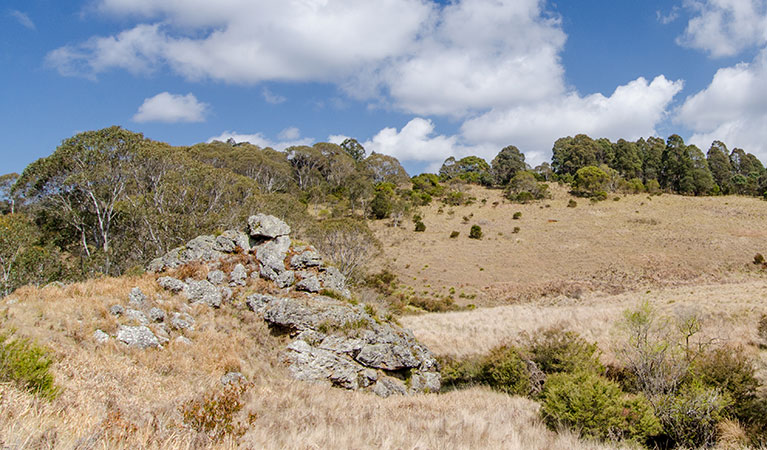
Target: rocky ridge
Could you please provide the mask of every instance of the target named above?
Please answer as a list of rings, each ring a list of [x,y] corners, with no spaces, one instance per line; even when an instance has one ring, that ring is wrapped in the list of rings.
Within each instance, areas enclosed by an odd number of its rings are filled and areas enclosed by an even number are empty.
[[[352,301],[344,276],[336,268],[325,263],[315,248],[304,245],[293,245],[288,225],[276,217],[258,214],[248,218],[245,230],[228,230],[217,236],[200,236],[152,261],[147,269],[158,274],[157,283],[168,292],[186,297],[188,301],[218,308],[238,300],[266,321],[276,333],[288,335],[291,339],[283,354],[291,375],[297,379],[328,384],[346,389],[369,391],[381,396],[439,391],[440,387],[438,364],[430,351],[416,341],[411,332],[377,317],[372,309]],[[174,332],[188,343],[182,332],[194,329],[194,318],[185,311],[166,311],[147,298],[137,287],[129,295],[128,306],[114,305],[110,311],[127,323],[119,326],[115,340],[136,348],[163,348]],[[206,269],[183,279],[174,277],[193,264]],[[271,282],[276,289],[253,293],[258,278]],[[92,339],[102,344],[111,338],[98,329]]]

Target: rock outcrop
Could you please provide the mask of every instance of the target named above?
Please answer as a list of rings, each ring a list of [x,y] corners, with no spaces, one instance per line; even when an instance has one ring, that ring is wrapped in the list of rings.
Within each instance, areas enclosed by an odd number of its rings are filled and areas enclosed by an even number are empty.
[[[229,230],[218,236],[201,236],[151,262],[148,269],[159,274],[192,263],[205,268],[192,277],[181,279],[163,273],[156,281],[166,290],[186,297],[190,303],[200,303],[215,308],[223,307],[230,298],[241,299],[253,313],[263,318],[276,332],[288,334],[292,339],[283,353],[290,372],[297,379],[328,384],[347,389],[369,391],[381,396],[439,391],[440,379],[437,362],[429,350],[418,343],[410,332],[376,317],[371,309],[342,300],[351,298],[344,275],[336,268],[325,263],[316,249],[310,246],[294,246],[290,237],[291,228],[276,217],[260,214],[249,217],[245,231]],[[162,345],[158,336],[149,337],[147,323],[166,321],[166,315],[152,309],[136,327],[121,326],[117,339],[142,348]],[[174,330],[194,330],[194,319],[185,312],[168,313],[170,328]],[[279,295],[252,292],[249,288],[257,278],[268,280],[281,290]],[[190,273],[179,270],[174,273]]]

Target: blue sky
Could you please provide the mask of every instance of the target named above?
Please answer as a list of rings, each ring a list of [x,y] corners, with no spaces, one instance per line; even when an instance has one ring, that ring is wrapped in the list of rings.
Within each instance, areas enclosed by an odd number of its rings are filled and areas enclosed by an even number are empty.
[[[427,0],[221,0],[96,0],[63,2],[55,0],[6,0],[0,8],[0,129],[4,137],[0,173],[19,171],[35,159],[49,155],[63,139],[83,131],[116,124],[177,146],[230,137],[276,148],[355,136],[367,149],[397,156],[411,173],[436,169],[447,156],[479,155],[489,160],[505,145],[518,145],[532,165],[548,159],[555,138],[580,133],[613,139],[677,133],[706,151],[714,138],[767,159],[767,0],[596,1],[478,0],[433,1]]]

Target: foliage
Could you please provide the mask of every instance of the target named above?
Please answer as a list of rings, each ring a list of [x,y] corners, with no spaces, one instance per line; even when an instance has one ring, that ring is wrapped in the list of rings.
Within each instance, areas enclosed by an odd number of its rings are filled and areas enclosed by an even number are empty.
[[[411,179],[413,191],[420,191],[432,197],[439,197],[443,195],[445,191],[445,187],[439,182],[439,177],[434,174],[425,173],[415,176]]]
[[[599,374],[604,373],[605,369],[599,361],[599,352],[596,344],[588,342],[574,332],[551,327],[540,331],[527,339],[524,346],[527,351],[540,370],[547,374],[552,374],[564,372],[571,373],[584,371]]]
[[[574,194],[586,197],[592,197],[605,190],[608,180],[608,174],[598,167],[592,166],[587,166],[577,170],[573,183],[573,192]]]
[[[593,373],[585,372],[555,374],[548,377],[544,388],[541,413],[547,425],[552,428],[562,425],[578,430],[582,435],[603,440],[633,439],[641,443],[661,432],[661,427],[648,402],[642,395],[630,395],[623,393],[618,385]]]
[[[471,239],[481,239],[482,237],[482,231],[480,226],[478,225],[473,225],[470,230],[469,237]]]
[[[30,391],[45,398],[53,398],[58,395],[59,389],[55,386],[53,375],[49,372],[52,361],[49,356],[49,352],[28,339],[18,337],[8,333],[0,332],[0,382],[13,382]]]
[[[417,221],[415,224],[415,231],[418,232],[423,232],[427,229],[426,228],[425,224],[421,221]]]
[[[9,174],[0,175],[0,214],[7,214],[14,213],[16,200],[12,192],[12,187],[19,178],[19,174],[15,173],[7,173]]]
[[[309,229],[308,233],[314,245],[324,255],[352,282],[361,279],[363,266],[380,250],[380,244],[364,221],[348,218],[324,220]]]
[[[245,405],[244,396],[251,385],[247,383],[235,383],[217,391],[208,392],[200,398],[190,400],[184,403],[181,409],[184,423],[200,433],[204,433],[210,440],[219,441],[229,435],[238,438],[244,434],[255,419],[255,414],[249,414],[246,420],[237,420],[237,416]]]
[[[527,165],[525,162],[525,157],[516,146],[510,145],[501,150],[491,162],[491,169],[495,184],[503,186],[507,185],[512,178],[519,172],[527,169]]]
[[[18,287],[28,284],[43,284],[52,281],[66,278],[67,272],[63,258],[55,246],[50,244],[42,245],[40,232],[31,221],[24,215],[20,213],[0,215],[0,296],[7,295]]]
[[[723,417],[724,410],[730,404],[731,399],[716,388],[707,387],[699,382],[693,382],[684,385],[677,393],[661,396],[655,409],[656,414],[662,425],[664,432],[676,445],[691,448],[710,446],[715,443],[717,432],[717,424]]]
[[[517,220],[521,218],[522,216],[522,214],[519,210],[512,215],[512,219],[515,220]]]
[[[577,202],[573,199],[569,199],[567,206],[569,208],[573,208],[577,207]]]
[[[396,158],[378,153],[374,152],[361,162],[365,170],[370,173],[374,183],[390,183],[396,186],[407,183],[410,179],[407,173]]]
[[[461,232],[453,230],[455,231],[452,231],[449,237],[452,238],[456,238],[461,234],[459,233]]]
[[[351,138],[347,138],[339,145],[354,161],[359,162],[365,159],[365,148],[355,139]]]
[[[451,156],[447,158],[440,169],[439,174],[441,181],[448,181],[456,179],[469,183],[485,185],[493,185],[493,177],[490,165],[483,159],[476,156],[468,156],[458,160]]]
[[[509,200],[521,203],[526,203],[530,201],[542,199],[548,197],[548,185],[544,183],[539,183],[536,179],[533,173],[526,171],[522,171],[516,173],[511,179],[505,191],[505,195]]]

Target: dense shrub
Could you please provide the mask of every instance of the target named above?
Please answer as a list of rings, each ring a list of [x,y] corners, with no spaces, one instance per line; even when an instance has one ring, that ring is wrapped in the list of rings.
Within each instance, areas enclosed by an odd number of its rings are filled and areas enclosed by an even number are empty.
[[[528,395],[531,389],[530,376],[525,360],[522,358],[520,350],[512,346],[501,346],[492,350],[481,362],[479,366],[479,376],[478,378],[481,383],[503,392],[516,395]]]
[[[555,429],[561,425],[578,430],[582,435],[604,440],[632,439],[641,442],[645,441],[650,437],[660,433],[661,427],[648,401],[641,395],[624,394],[617,384],[592,373],[580,372],[576,373],[559,373],[549,377],[544,388],[541,412],[547,425]]]
[[[506,198],[514,202],[525,203],[535,200],[542,199],[548,197],[548,185],[537,181],[534,175],[530,172],[524,171],[519,171],[511,179],[504,194]]]
[[[52,363],[47,351],[28,339],[22,338],[6,333],[0,333],[0,382],[13,382],[38,395],[51,399],[57,395],[58,390],[54,384],[54,379],[49,370]]]
[[[517,220],[521,218],[522,217],[522,213],[519,211],[518,211],[514,213],[512,217],[513,220]]]
[[[600,374],[604,373],[605,368],[599,361],[599,352],[595,343],[589,343],[574,332],[553,328],[547,328],[528,338],[525,347],[540,370],[547,374],[553,374],[563,372],[572,373],[582,371]]]
[[[425,225],[422,221],[419,221],[415,223],[415,231],[418,232],[423,232],[426,230],[426,226]]]
[[[460,234],[460,232],[456,231],[452,231],[449,237],[452,238],[457,238]]]
[[[478,225],[473,225],[470,230],[469,237],[469,238],[474,239],[481,239],[482,237],[482,230],[480,226]]]
[[[569,208],[573,208],[577,207],[577,203],[574,199],[570,199],[568,202],[567,207]]]
[[[714,444],[717,436],[717,424],[723,417],[723,413],[731,402],[731,398],[716,388],[707,387],[702,383],[696,381],[683,385],[676,394],[663,396],[657,401],[655,412],[663,427],[664,432],[676,445],[691,448],[697,448]]]

